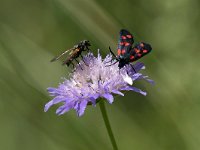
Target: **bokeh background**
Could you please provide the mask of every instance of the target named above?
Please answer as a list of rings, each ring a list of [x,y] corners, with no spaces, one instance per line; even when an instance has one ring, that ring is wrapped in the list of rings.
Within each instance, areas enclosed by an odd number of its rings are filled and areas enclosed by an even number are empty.
[[[108,46],[116,50],[119,30],[124,27],[134,34],[136,41],[145,41],[152,44],[153,52],[139,61],[144,62],[147,70],[141,71],[156,82],[155,87],[143,81],[138,81],[135,85],[149,92],[146,97],[133,92],[128,92],[125,97],[116,97],[112,105],[106,103],[106,106],[116,140],[120,150],[200,150],[200,84],[199,80],[200,74],[199,64],[200,16],[200,2],[196,0],[168,0],[164,1],[154,0],[126,0],[122,1],[116,0],[0,0],[0,119],[0,150],[7,150],[103,150],[108,150],[112,149],[111,145],[99,108],[87,107],[84,116],[78,119],[74,110],[62,116],[55,116],[56,105],[46,113],[42,112],[44,105],[50,100],[46,88],[50,86],[55,87],[62,81],[60,77],[66,77],[70,69],[62,66],[60,62],[52,63],[48,61],[63,50],[71,47],[81,40],[86,39],[90,40],[94,53],[99,47],[104,57],[108,52]]]

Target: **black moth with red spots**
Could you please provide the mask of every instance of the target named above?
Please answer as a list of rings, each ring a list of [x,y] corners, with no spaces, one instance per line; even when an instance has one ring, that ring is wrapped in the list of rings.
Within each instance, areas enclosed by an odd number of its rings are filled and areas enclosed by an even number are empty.
[[[118,62],[119,62],[119,66],[118,64],[119,69],[120,69],[131,62],[135,61],[139,59],[150,52],[152,50],[151,45],[143,42],[138,43],[133,46],[134,40],[132,34],[128,31],[124,29],[121,29],[120,31],[120,35],[118,43],[117,56],[115,56],[115,55],[109,47],[111,53],[115,58],[117,60],[114,64]],[[133,69],[135,70],[134,67]]]

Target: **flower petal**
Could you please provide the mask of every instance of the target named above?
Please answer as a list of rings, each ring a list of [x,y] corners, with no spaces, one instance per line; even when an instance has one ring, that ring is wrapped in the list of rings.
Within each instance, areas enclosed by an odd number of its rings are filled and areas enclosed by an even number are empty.
[[[73,108],[74,102],[69,102],[71,103],[66,103],[65,105],[61,106],[56,110],[56,114],[61,115],[67,112],[71,109]]]
[[[134,69],[135,67],[137,72],[142,69],[144,69],[144,67],[145,67],[143,63],[139,62],[138,62],[134,65]]]
[[[79,103],[79,108],[75,111],[77,111],[77,114],[79,117],[83,115],[88,102],[87,100],[84,100]]]
[[[147,81],[151,84],[154,85],[156,83],[154,81],[148,78],[148,76],[141,76],[141,78],[146,80]]]
[[[106,98],[110,104],[112,103],[114,99],[112,95],[108,93],[106,93],[101,96],[105,98]]]
[[[146,79],[150,84],[154,85],[156,83],[154,81],[150,79]]]
[[[91,103],[92,103],[93,106],[96,106],[96,99],[92,97],[89,98]]]
[[[142,76],[142,74],[140,73],[136,73],[132,75],[132,80],[134,81],[138,79],[138,78]]]
[[[131,91],[129,90],[137,92],[145,96],[147,95],[147,93],[135,87],[127,86],[127,87],[120,89],[122,90],[124,90]]]
[[[95,99],[96,99],[100,96],[97,92],[96,94],[92,94],[91,97]]]
[[[125,95],[121,92],[117,90],[112,90],[112,93],[117,94],[123,96]]]
[[[124,81],[130,85],[134,84],[133,83],[133,81],[131,77],[130,77],[126,74],[127,75],[122,75]]]
[[[105,59],[103,59],[99,52],[97,58],[90,52],[84,56],[83,61],[81,59],[80,63],[75,66],[74,72],[70,73],[69,78],[65,78],[63,82],[59,84],[57,88],[50,87],[47,89],[50,95],[55,98],[49,102],[45,106],[44,111],[47,111],[52,105],[62,102],[61,106],[56,111],[57,115],[61,115],[72,109],[76,110],[78,116],[82,116],[88,104],[92,104],[94,106],[99,102],[98,98],[101,97],[106,99],[109,103],[113,103],[114,99],[113,94],[117,94],[123,96],[122,90],[133,91],[146,95],[146,92],[134,87],[128,85],[132,85],[134,81],[140,79],[144,79],[153,84],[153,80],[148,79],[148,76],[144,76],[140,73],[137,73],[144,67],[143,63],[138,62],[134,65],[127,65],[121,69],[119,73],[119,68],[117,63],[114,65],[110,65],[114,62],[107,63],[113,59],[111,54],[107,55]]]
[[[48,102],[45,106],[44,110],[45,112],[49,110],[48,109],[53,105],[56,104],[65,100],[67,98],[61,97],[55,97],[54,99]]]

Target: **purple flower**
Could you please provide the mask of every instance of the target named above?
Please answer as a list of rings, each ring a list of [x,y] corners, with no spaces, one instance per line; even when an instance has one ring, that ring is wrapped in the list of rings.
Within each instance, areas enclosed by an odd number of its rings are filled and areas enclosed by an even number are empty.
[[[114,100],[113,94],[124,96],[123,91],[132,91],[137,92],[143,95],[147,93],[135,87],[131,86],[133,82],[140,79],[144,79],[153,84],[153,81],[147,78],[149,77],[137,72],[145,68],[143,64],[138,62],[133,66],[137,73],[135,73],[132,67],[128,65],[119,70],[117,63],[108,67],[105,65],[109,65],[111,63],[108,63],[112,58],[111,54],[107,55],[105,59],[102,59],[101,55],[98,52],[98,56],[96,58],[92,53],[88,53],[84,58],[84,62],[82,61],[76,65],[75,70],[72,74],[71,72],[69,79],[64,79],[63,83],[59,84],[58,88],[48,87],[48,91],[54,98],[46,104],[44,109],[45,113],[52,105],[59,103],[64,104],[56,110],[57,115],[61,115],[72,109],[76,110],[78,116],[83,116],[85,109],[88,104],[96,105],[98,98],[105,98],[111,105]]]

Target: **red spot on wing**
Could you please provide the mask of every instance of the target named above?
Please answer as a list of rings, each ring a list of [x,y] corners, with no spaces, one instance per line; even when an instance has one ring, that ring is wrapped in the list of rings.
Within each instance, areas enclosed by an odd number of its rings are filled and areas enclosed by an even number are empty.
[[[127,38],[132,38],[132,35],[126,35]]]
[[[140,57],[143,55],[138,53],[137,56]]]
[[[131,43],[125,42],[125,46],[129,46],[130,44]]]
[[[136,53],[140,53],[140,50],[136,48],[134,48],[134,50]]]
[[[142,43],[139,44],[141,45],[139,46],[144,47],[144,44]]]
[[[126,39],[126,36],[121,36],[122,39]]]
[[[120,42],[120,45],[124,45],[124,42]]]
[[[119,48],[117,51],[118,56],[119,55],[121,54],[121,50]]]
[[[143,53],[146,53],[149,52],[145,49],[144,51],[143,49]]]
[[[121,53],[124,54],[125,54],[126,50],[125,52],[125,49],[122,49]]]
[[[130,59],[133,60],[134,58],[133,54],[132,56],[131,54]]]

